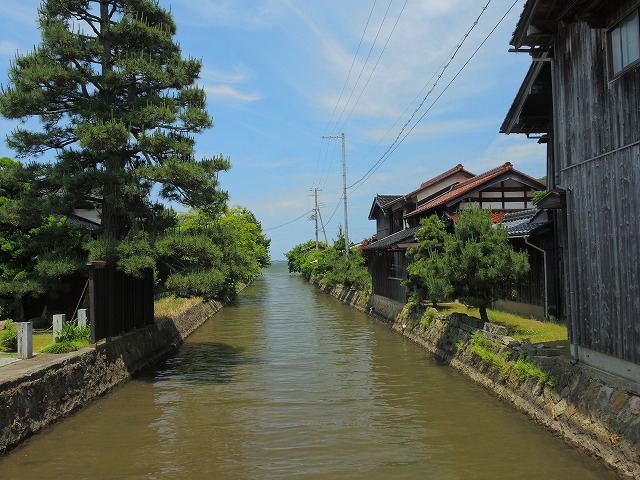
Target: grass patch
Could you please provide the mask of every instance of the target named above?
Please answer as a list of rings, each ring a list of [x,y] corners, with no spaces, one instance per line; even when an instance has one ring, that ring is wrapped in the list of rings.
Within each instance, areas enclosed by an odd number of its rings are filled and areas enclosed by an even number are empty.
[[[53,343],[53,333],[49,330],[50,331],[38,332],[34,332],[33,337],[33,348],[34,352],[42,352],[44,348]]]
[[[488,309],[487,311],[490,321],[506,327],[510,336],[521,342],[528,340],[533,344],[558,345],[556,346],[564,345],[568,355],[568,330],[565,324],[548,321],[542,321],[513,314],[497,310]],[[458,303],[442,304],[442,313],[447,315],[451,313],[462,313],[479,318],[479,313],[477,308],[470,308]]]
[[[166,296],[159,299],[154,302],[154,315],[156,319],[167,317],[173,317],[198,304],[202,303],[203,299],[198,297],[190,298],[182,298],[171,295],[170,296]]]
[[[32,339],[34,353],[65,353],[77,350],[86,346],[89,344],[89,340],[78,340],[71,342],[67,342],[53,343],[53,334],[51,330],[46,330],[44,331],[34,331]],[[17,352],[10,352],[0,347],[0,357],[5,358],[17,358]],[[64,343],[66,344],[70,343],[74,345],[67,345],[60,347],[56,346]]]
[[[88,342],[80,340],[74,341],[65,341],[51,344],[43,348],[41,352],[44,353],[56,354],[67,353],[75,351],[88,345]]]
[[[552,386],[555,386],[555,381],[550,377],[536,365],[528,359],[523,357],[519,357],[514,360],[515,352],[509,349],[502,349],[501,346],[485,337],[481,332],[476,332],[471,339],[471,349],[473,353],[495,369],[501,372],[502,376],[506,379],[513,373],[518,380],[522,382],[531,377],[538,382]]]

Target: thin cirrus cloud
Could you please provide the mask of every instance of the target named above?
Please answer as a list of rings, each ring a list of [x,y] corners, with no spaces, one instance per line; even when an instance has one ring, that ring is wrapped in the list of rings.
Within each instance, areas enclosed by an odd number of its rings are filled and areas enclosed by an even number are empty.
[[[204,89],[207,94],[208,98],[229,99],[241,102],[254,102],[262,98],[258,93],[249,93],[243,92],[230,85],[219,84],[217,85],[204,85]]]
[[[287,2],[275,0],[218,0],[214,2],[198,0],[182,0],[183,5],[187,9],[181,15],[181,20],[191,25],[198,26],[216,26],[237,28],[245,30],[270,26],[274,24],[283,11]]]
[[[227,72],[211,69],[204,69],[201,73],[201,79],[203,87],[209,98],[222,99],[227,99],[239,102],[247,103],[254,102],[263,98],[257,93],[244,91],[237,86],[244,83],[248,80],[248,74],[238,70]]]

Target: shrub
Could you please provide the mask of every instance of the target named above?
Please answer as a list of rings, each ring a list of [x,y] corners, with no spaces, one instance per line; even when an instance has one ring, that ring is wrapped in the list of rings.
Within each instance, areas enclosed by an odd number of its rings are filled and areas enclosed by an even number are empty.
[[[498,350],[498,346],[478,331],[471,339],[472,352],[479,357],[486,363],[492,366],[501,372],[504,378],[508,378],[512,372],[519,381],[523,381],[529,378],[534,378],[537,382],[553,386],[555,385],[555,381],[533,363],[527,359],[522,357],[512,360],[515,352],[511,350],[507,350],[503,352]]]
[[[17,328],[15,324],[12,320],[8,320],[5,324],[5,328],[0,333],[0,347],[4,347],[4,349],[10,352],[17,352],[18,343],[17,332]]]
[[[91,331],[89,326],[84,327],[80,327],[72,323],[65,323],[62,328],[61,332],[59,334],[56,338],[56,343],[73,342],[83,342],[88,343],[90,340]]]
[[[428,329],[431,325],[433,321],[437,314],[437,310],[434,308],[427,308],[424,313],[423,312],[422,318],[420,323],[423,327]]]

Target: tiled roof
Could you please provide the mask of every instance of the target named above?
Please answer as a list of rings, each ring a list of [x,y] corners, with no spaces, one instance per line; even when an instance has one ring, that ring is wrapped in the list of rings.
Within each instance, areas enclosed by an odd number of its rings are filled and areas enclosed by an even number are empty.
[[[93,233],[98,232],[102,229],[101,225],[81,217],[72,214],[68,215],[61,215],[57,214],[53,217],[59,222],[62,218],[66,218],[66,224],[73,228],[84,230]]]
[[[549,218],[545,211],[543,211],[536,209],[532,209],[511,213],[505,215],[502,224],[508,231],[509,236],[527,236],[533,233],[543,227],[550,224]]]
[[[381,207],[383,207],[389,204],[402,197],[402,195],[381,195],[377,194],[376,198]]]
[[[412,196],[425,189],[437,184],[458,173],[463,172],[467,174],[471,177],[473,177],[476,175],[464,169],[464,167],[461,163],[451,169],[444,172],[433,178],[422,183],[419,188],[415,190],[404,195],[398,196],[392,203],[398,200],[402,199],[406,199]]]
[[[368,218],[371,220],[375,219],[374,214],[376,207],[383,209],[387,205],[391,203],[396,199],[400,198],[402,195],[383,195],[377,194],[373,201],[369,214]]]
[[[539,181],[514,169],[510,162],[506,162],[505,164],[469,179],[456,185],[448,192],[432,200],[406,215],[405,218],[412,216],[450,202],[457,200],[462,200],[466,195],[484,184],[488,183],[500,176],[509,172],[514,172],[521,176],[526,178],[535,183],[540,184]]]
[[[366,246],[361,249],[364,251],[370,251],[375,250],[386,249],[396,244],[401,243],[408,243],[407,240],[413,240],[415,232],[421,228],[421,226],[417,226],[406,229],[383,238]]]

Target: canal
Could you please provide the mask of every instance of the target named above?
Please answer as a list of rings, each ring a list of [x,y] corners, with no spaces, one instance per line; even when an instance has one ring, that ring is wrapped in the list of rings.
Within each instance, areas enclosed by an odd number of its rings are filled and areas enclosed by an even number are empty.
[[[615,477],[453,370],[432,360],[426,352],[378,322],[346,306],[287,272],[285,263],[277,263],[242,293],[236,305],[228,306],[192,335],[174,356],[67,419],[36,436],[0,460],[0,479],[126,479],[204,478],[227,479],[495,479],[606,479]]]

